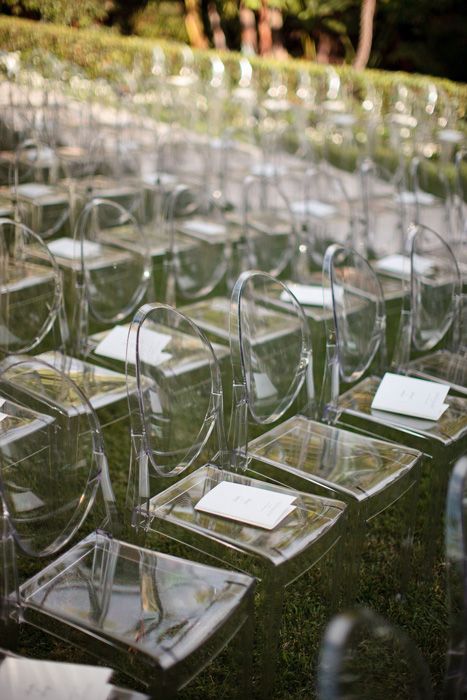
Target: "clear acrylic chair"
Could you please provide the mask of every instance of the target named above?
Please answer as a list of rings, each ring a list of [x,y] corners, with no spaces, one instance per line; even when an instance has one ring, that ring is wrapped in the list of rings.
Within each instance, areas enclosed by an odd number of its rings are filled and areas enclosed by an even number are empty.
[[[0,369],[1,394],[5,398],[0,433],[1,467],[0,491],[2,511],[1,561],[2,565],[0,623],[7,646],[14,646],[17,635],[29,625],[84,650],[149,690],[150,695],[169,697],[188,683],[233,640],[232,653],[238,641],[238,684],[234,688],[242,698],[249,694],[248,666],[251,655],[249,623],[254,582],[250,577],[198,564],[131,545],[117,538],[113,493],[100,428],[95,412],[79,388],[63,373],[37,358],[17,357],[4,362]],[[35,574],[17,585],[24,555],[31,561],[45,562]],[[61,396],[66,394],[72,407],[64,411]]]
[[[292,181],[292,186],[295,190],[294,195],[289,196],[291,212],[300,223],[303,229],[299,247],[300,259],[306,258],[306,267],[321,270],[325,250],[331,242],[339,242],[344,243],[354,239],[355,216],[354,206],[347,194],[341,178],[329,173],[323,168],[315,167],[307,170],[300,179],[299,183]],[[295,281],[299,281],[299,275],[295,275]],[[296,198],[299,191],[302,198]],[[302,247],[306,248],[305,252]]]
[[[445,699],[460,700],[466,696],[467,690],[467,578],[466,570],[467,552],[467,459],[464,455],[454,466],[449,482],[446,506],[445,535],[445,549],[448,595],[449,626],[448,639],[447,665],[443,693]]]
[[[454,392],[467,397],[467,358],[462,349],[462,328],[463,304],[462,281],[455,254],[445,240],[434,231],[421,225],[411,227],[410,272],[410,282],[407,286],[400,322],[398,337],[393,363],[399,372],[406,373],[426,379],[430,379],[449,384]]]
[[[317,700],[380,700],[391,697],[400,700],[433,700],[434,696],[429,669],[419,649],[403,630],[392,625],[370,609],[364,608],[339,614],[329,623],[322,641],[319,660],[317,683]]]
[[[37,141],[30,139],[20,144],[12,156],[9,179],[9,194],[15,209],[16,218],[28,226],[45,239],[50,239],[59,235],[69,234],[71,225],[71,206],[68,190],[57,181],[59,166],[59,161],[53,150],[47,145]]]
[[[166,289],[165,300],[174,306],[177,300],[183,303],[193,302],[211,295],[217,291],[225,281],[232,255],[231,227],[227,224],[223,211],[216,201],[203,188],[178,185],[168,200],[165,219],[167,235],[166,280]]]
[[[100,352],[98,360],[93,352],[101,339],[102,334],[130,318],[147,293],[151,282],[151,260],[145,235],[135,218],[118,203],[104,199],[94,199],[87,204],[81,213],[75,227],[74,239],[63,238],[52,242],[49,246],[63,272],[68,316],[72,335],[72,347],[76,357],[109,364],[108,358]]]
[[[7,220],[0,220],[0,271],[1,279],[0,302],[0,354],[4,356],[21,353],[40,353],[42,357],[72,378],[85,393],[98,413],[113,462],[126,470],[129,457],[128,423],[127,384],[125,374],[112,370],[112,362],[118,365],[117,361],[95,354],[95,362],[89,362],[86,358],[94,357],[82,338],[86,355],[74,355],[64,304],[64,286],[71,306],[76,292],[73,280],[79,279],[81,252],[75,248],[73,239],[59,239],[48,245],[64,255],[56,258],[47,245],[24,225]],[[107,258],[90,257],[85,240],[85,262],[90,264],[92,272],[80,278],[91,285],[91,293],[80,300],[82,306],[77,305],[76,314],[83,312],[82,332],[88,332],[86,325],[88,309],[85,305],[90,296],[93,302],[99,293],[111,292],[111,297],[105,308],[110,314],[110,305],[119,301],[125,279],[123,273],[130,274],[133,252],[118,252],[117,244],[102,247],[107,253]],[[94,285],[94,279],[107,263],[113,276],[107,275],[107,286],[99,278]],[[91,310],[104,308],[96,301]],[[91,255],[100,244],[92,242]],[[63,283],[59,263],[65,273],[65,283]],[[123,347],[121,368],[124,367],[125,351]],[[118,261],[127,265],[119,271]],[[65,401],[64,408],[70,408],[70,404]],[[117,291],[111,291],[111,281]],[[82,287],[77,291],[86,294]],[[121,211],[117,205],[112,210]],[[91,348],[98,344],[96,339]]]
[[[230,436],[236,467],[246,469],[255,476],[313,493],[331,494],[347,503],[350,511],[346,584],[349,599],[353,596],[358,585],[360,558],[364,542],[366,524],[405,495],[407,520],[395,586],[403,589],[406,583],[411,545],[410,537],[417,495],[421,456],[418,452],[396,444],[358,435],[352,432],[317,422],[318,410],[313,378],[313,357],[308,324],[299,303],[284,284],[263,273],[252,271],[241,275],[232,293],[230,325],[233,380],[233,411]],[[262,433],[253,440],[249,439],[248,418],[253,431]]]
[[[223,400],[219,367],[210,343],[192,321],[173,308],[158,303],[143,306],[135,317],[131,331],[136,335],[136,375],[138,393],[129,395],[132,424],[133,456],[129,480],[129,502],[133,507],[133,519],[136,530],[150,542],[151,535],[156,532],[168,538],[172,546],[184,544],[189,556],[253,574],[258,578],[258,599],[256,637],[258,652],[258,695],[267,696],[273,687],[279,641],[282,605],[287,602],[286,588],[290,586],[293,593],[301,576],[312,569],[325,554],[330,566],[341,567],[340,546],[347,526],[346,509],[341,501],[310,495],[247,477],[231,463],[224,432],[222,409]],[[290,496],[295,504],[274,527],[256,525],[253,514],[245,522],[199,510],[198,505],[202,498],[222,483],[260,489],[262,494]],[[336,572],[325,583],[335,590],[340,575]],[[164,490],[160,490],[175,477],[180,479]]]
[[[424,492],[430,500],[426,508],[427,516],[425,542],[429,547],[434,543],[433,528],[438,530],[442,510],[443,490],[447,476],[446,470],[465,448],[467,436],[467,401],[463,398],[448,395],[444,401],[449,405],[437,422],[373,409],[372,402],[383,375],[389,368],[385,344],[386,315],[383,294],[378,277],[367,261],[352,249],[334,245],[328,249],[323,268],[323,283],[332,299],[333,317],[327,317],[327,348],[326,371],[323,387],[322,408],[324,420],[339,427],[355,430],[412,447],[431,457],[423,468],[423,473],[431,484]],[[347,389],[340,395],[341,381]]]
[[[0,352],[2,356],[62,347],[68,341],[68,330],[63,303],[63,290],[60,272],[53,256],[41,238],[25,225],[3,217],[0,221]]]
[[[292,210],[290,199],[286,189],[288,179],[297,180],[292,174],[283,174],[276,172],[272,174],[264,174],[252,175],[246,178],[243,185],[242,222],[243,244],[246,249],[246,266],[264,270],[275,276],[279,276],[290,273],[290,267],[298,250],[299,231],[297,219]]]
[[[414,192],[407,189],[404,171],[401,167],[393,173],[383,166],[369,159],[365,159],[360,166],[361,208],[359,226],[355,227],[355,234],[353,246],[363,254],[371,258],[380,258],[405,252],[406,248],[406,233],[408,226],[416,217],[416,197]]]
[[[416,212],[414,223],[431,227],[437,231],[442,232],[444,239],[450,244],[453,239],[453,191],[445,169],[432,163],[428,159],[420,158],[414,158],[410,166],[414,189]]]
[[[303,187],[302,182],[294,176],[276,174],[271,176],[261,175],[248,175],[243,182],[242,212],[227,212],[226,218],[234,228],[234,241],[232,247],[227,253],[230,259],[224,268],[227,276],[226,291],[230,292],[238,276],[243,270],[253,267],[265,270],[273,275],[287,275],[299,280],[307,277],[309,262],[309,248],[300,230],[300,219],[292,212],[290,195]],[[229,327],[230,297],[217,295],[213,298],[206,299],[184,306],[184,312],[216,342],[229,343]]]

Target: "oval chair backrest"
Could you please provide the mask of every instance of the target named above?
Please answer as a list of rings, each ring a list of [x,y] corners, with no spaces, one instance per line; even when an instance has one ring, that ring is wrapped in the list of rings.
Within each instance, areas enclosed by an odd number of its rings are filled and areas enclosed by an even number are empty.
[[[44,239],[50,238],[68,226],[71,213],[69,193],[64,187],[58,188],[53,186],[57,179],[59,170],[59,160],[54,150],[45,144],[33,139],[28,139],[17,146],[14,161],[11,165],[9,179],[11,193],[19,219],[29,225]]]
[[[201,331],[191,320],[175,309],[165,304],[155,303],[145,305],[139,309],[130,327],[127,352],[128,395],[131,419],[133,447],[141,469],[149,468],[151,474],[168,477],[179,474],[187,470],[205,450],[213,430],[217,431],[218,448],[224,455],[225,443],[223,427],[221,375],[218,364],[210,343]],[[133,391],[134,384],[131,379],[136,367],[137,393]],[[215,447],[207,459],[216,452]]]
[[[285,193],[280,181],[279,174],[274,172],[274,166],[265,165],[272,168],[271,172],[250,175],[246,177],[243,184],[242,207],[242,225],[243,243],[246,248],[249,267],[265,271],[274,276],[278,276],[286,270],[297,250],[297,222],[291,208],[289,200]]]
[[[427,351],[432,349],[452,330],[455,336],[460,336],[460,320],[462,296],[462,282],[456,258],[448,243],[436,232],[422,225],[416,225],[411,232],[411,292],[410,296],[411,314],[412,343],[415,351]]]
[[[54,257],[41,238],[26,226],[8,219],[0,219],[0,354],[7,355],[29,352],[38,346],[53,327],[61,311],[63,296],[61,275]]]
[[[231,254],[231,244],[228,237],[228,230],[222,211],[203,188],[178,185],[166,200],[166,222],[168,241],[168,248],[166,264],[167,271],[166,278],[167,288],[165,301],[174,306],[178,295],[188,302],[200,299],[211,293],[220,283],[227,273]],[[177,241],[177,234],[182,235],[183,239]]]
[[[74,239],[79,249],[81,269],[81,283],[84,288],[85,301],[89,314],[96,322],[107,326],[120,322],[136,310],[147,292],[151,279],[151,261],[147,239],[141,227],[132,214],[119,204],[110,200],[95,198],[86,204],[79,217],[75,228]]]
[[[233,376],[233,410],[231,428],[231,439],[236,457],[239,461],[246,457],[248,412],[256,424],[266,425],[279,420],[291,407],[307,380],[308,403],[315,401],[312,376],[312,351],[307,321],[299,303],[286,285],[267,274],[257,271],[246,271],[240,276],[232,292],[230,318],[230,345]]]
[[[6,416],[0,423],[0,487],[2,502],[18,547],[26,554],[37,557],[50,556],[58,551],[74,537],[92,507],[99,486],[104,455],[102,438],[97,417],[89,402],[74,382],[58,369],[36,357],[17,356],[5,359],[0,366],[0,394],[5,401],[1,409]]]
[[[354,382],[361,378],[374,359],[378,351],[385,357],[385,338],[386,318],[384,298],[381,285],[376,274],[367,261],[352,248],[332,244],[326,252],[323,267],[323,286],[330,292],[333,314],[326,321],[328,344],[334,342],[339,366],[339,375],[344,382]]]
[[[360,175],[363,218],[361,224],[364,238],[362,249],[369,253],[380,255],[402,252],[405,248],[404,234],[408,226],[416,217],[416,200],[415,193],[407,190],[404,171],[399,168],[395,173],[367,158],[360,166]]]

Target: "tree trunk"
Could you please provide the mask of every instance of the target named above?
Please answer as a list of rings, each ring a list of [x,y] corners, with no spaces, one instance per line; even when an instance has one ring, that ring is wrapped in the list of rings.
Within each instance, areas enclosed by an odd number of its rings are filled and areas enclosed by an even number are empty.
[[[241,34],[241,51],[246,55],[253,55],[257,53],[257,35],[255,14],[252,10],[241,4],[240,12]]]
[[[210,2],[208,6],[208,13],[211,29],[212,30],[214,47],[219,50],[225,50],[227,47],[226,43],[226,39],[221,23],[221,19],[216,6],[214,2]]]
[[[278,8],[270,8],[270,23],[272,39],[272,52],[275,58],[280,59],[284,59],[288,57],[288,53],[283,44],[283,37],[282,33],[283,23],[283,18],[281,10]]]
[[[353,64],[355,69],[360,70],[365,68],[369,59],[371,50],[373,34],[373,23],[376,6],[376,0],[362,0],[360,19],[360,30],[359,41],[355,58]]]
[[[273,41],[270,20],[270,11],[266,0],[262,0],[261,8],[259,14],[258,23],[259,51],[260,55],[265,56],[270,55],[272,52]]]
[[[201,17],[200,9],[198,0],[185,0],[186,15],[185,18],[185,24],[188,36],[191,46],[201,49],[208,48],[208,41],[204,33],[203,23]]]

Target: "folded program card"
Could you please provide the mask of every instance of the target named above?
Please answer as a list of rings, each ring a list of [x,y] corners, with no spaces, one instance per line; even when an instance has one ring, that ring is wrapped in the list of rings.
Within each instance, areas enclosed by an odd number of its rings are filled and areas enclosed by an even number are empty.
[[[258,373],[253,373],[254,384],[256,396],[258,400],[269,398],[277,395],[277,389],[271,381],[269,377],[266,373]]]
[[[385,373],[371,404],[372,409],[390,412],[428,420],[437,421],[449,406],[444,402],[449,389],[448,385],[392,373]]]
[[[330,289],[315,285],[306,285],[295,283],[289,283],[288,288],[296,298],[300,304],[330,308],[332,307],[332,294]],[[281,301],[289,301],[290,297],[285,290],[281,294]]]
[[[411,270],[411,261],[410,257],[399,254],[393,254],[376,261],[376,266],[378,270],[385,272],[410,276]],[[432,269],[432,261],[421,256],[415,255],[413,257],[413,261],[415,272],[419,274],[424,274]]]
[[[45,196],[53,193],[53,189],[50,186],[38,183],[29,183],[25,184],[22,184],[17,187],[17,193],[21,196],[33,199],[39,197]]]
[[[182,227],[183,231],[191,233],[211,235],[220,235],[225,234],[226,230],[225,225],[213,222],[206,221],[198,219],[189,221],[183,223]]]
[[[128,344],[128,361],[132,364],[136,364],[136,329],[131,331],[129,336],[129,325],[121,326],[117,325],[108,333],[95,349],[95,353],[110,358],[125,362],[127,357],[127,342]],[[157,366],[171,358],[170,354],[162,351],[171,340],[171,336],[145,328],[141,328],[140,333],[140,357],[143,361],[153,366]]]
[[[303,201],[298,201],[291,204],[291,208],[294,214],[301,216],[308,215],[314,216],[320,218],[326,218],[332,216],[336,213],[336,207],[330,204],[316,200],[305,200]]]
[[[196,505],[195,509],[214,515],[234,520],[265,529],[271,530],[296,508],[293,504],[296,497],[279,492],[241,484],[224,481],[209,491]]]
[[[50,251],[54,256],[75,260],[79,260],[81,257],[81,249],[83,252],[83,256],[85,259],[99,256],[101,253],[101,244],[91,241],[85,241],[81,242],[68,237],[64,237],[48,243],[48,247]]]
[[[90,700],[106,700],[112,692],[112,687],[108,682],[112,674],[111,669],[101,667],[45,661],[21,658],[6,657],[0,665],[0,697],[5,700]]]
[[[412,191],[404,191],[396,196],[396,201],[402,204],[413,205],[417,203],[428,206],[434,203],[436,200],[434,196],[428,193],[421,191],[419,191],[416,193]]]

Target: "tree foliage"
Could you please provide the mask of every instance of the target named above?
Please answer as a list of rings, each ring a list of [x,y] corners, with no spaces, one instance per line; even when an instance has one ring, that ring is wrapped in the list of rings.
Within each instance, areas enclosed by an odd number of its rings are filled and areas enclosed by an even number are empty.
[[[353,63],[360,36],[360,13],[363,0],[0,0],[0,12],[9,14],[79,27],[84,27],[97,23],[117,28],[124,34],[136,33],[146,37],[159,37],[188,40],[197,47],[213,46],[283,57],[284,53],[321,62]],[[372,67],[413,71],[448,77],[460,81],[467,80],[464,31],[467,24],[467,0],[376,0],[372,45],[368,65]]]
[[[88,26],[94,22],[103,21],[107,16],[106,4],[104,0],[3,0],[0,4],[0,8],[2,12],[34,19],[41,19],[60,24],[84,27]]]

